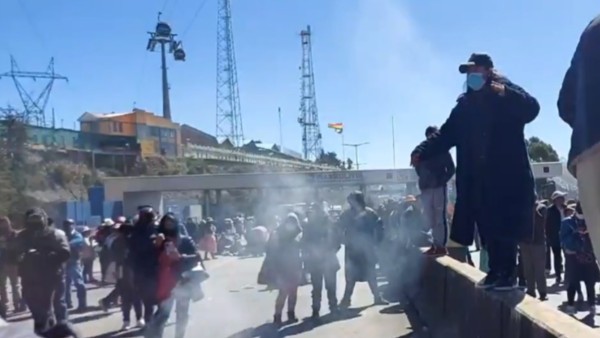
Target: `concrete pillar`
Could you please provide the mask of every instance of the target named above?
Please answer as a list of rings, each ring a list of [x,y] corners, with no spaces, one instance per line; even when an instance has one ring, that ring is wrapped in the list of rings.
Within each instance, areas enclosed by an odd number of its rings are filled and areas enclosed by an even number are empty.
[[[146,191],[144,192],[125,192],[123,198],[123,204],[124,214],[127,216],[132,216],[138,214],[138,206],[149,205],[151,206],[161,214],[163,214],[163,197],[162,192],[154,191]]]
[[[204,217],[208,217],[210,216],[211,202],[210,194],[210,190],[203,190],[203,211]]]
[[[215,204],[217,205],[221,205],[222,195],[222,190],[220,189],[218,190],[216,190],[216,196],[215,201],[216,199]]]

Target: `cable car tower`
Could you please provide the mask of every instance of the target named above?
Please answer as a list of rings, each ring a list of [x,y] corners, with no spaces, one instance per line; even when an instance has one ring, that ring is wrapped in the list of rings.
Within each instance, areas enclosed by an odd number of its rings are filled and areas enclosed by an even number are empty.
[[[21,115],[24,123],[40,126],[46,126],[45,111],[53,86],[55,80],[63,80],[68,81],[67,77],[55,73],[54,66],[54,58],[51,58],[48,66],[45,72],[33,71],[21,71],[14,57],[11,55],[11,71],[0,74],[0,78],[5,77],[10,77],[13,81],[22,102],[24,111]],[[37,82],[37,80],[46,80],[47,82],[42,91],[37,95],[26,90],[20,79],[29,79]]]
[[[302,60],[300,68],[301,72],[301,88],[300,115],[298,122],[302,128],[302,134],[303,154],[305,160],[314,160],[318,159],[322,152],[322,137],[319,124],[313,66],[312,57],[311,34],[310,26],[305,30],[301,31],[302,56]]]
[[[161,50],[162,89],[163,103],[163,117],[167,119],[171,120],[171,114],[168,79],[167,75],[166,54],[169,53],[173,55],[175,61],[185,61],[186,54],[183,49],[182,42],[175,40],[176,34],[173,34],[170,25],[160,20],[161,14],[159,11],[158,16],[158,22],[154,32],[147,32],[150,36],[147,46],[148,51],[154,52],[157,44],[160,44]]]
[[[217,39],[217,64],[216,95],[216,137],[221,138],[226,138],[236,146],[239,147],[243,146],[244,136],[239,93],[235,52],[232,25],[231,0],[218,0]]]

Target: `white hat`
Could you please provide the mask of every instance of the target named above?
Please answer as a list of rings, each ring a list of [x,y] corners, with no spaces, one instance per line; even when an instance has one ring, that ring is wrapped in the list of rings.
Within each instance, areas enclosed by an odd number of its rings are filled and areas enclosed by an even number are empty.
[[[105,218],[102,224],[102,225],[107,226],[112,226],[114,225],[114,221],[113,220],[109,218]]]
[[[567,194],[567,193],[560,191],[557,191],[553,192],[551,196],[551,200],[554,200],[561,197],[565,197]]]
[[[88,226],[84,226],[82,227],[80,232],[83,233],[87,232],[91,230]]]

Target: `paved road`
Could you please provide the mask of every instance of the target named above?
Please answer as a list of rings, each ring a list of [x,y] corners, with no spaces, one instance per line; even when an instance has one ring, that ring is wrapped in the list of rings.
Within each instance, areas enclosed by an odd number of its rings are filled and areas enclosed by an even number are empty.
[[[336,318],[324,316],[322,325],[314,325],[312,321],[306,320],[277,329],[270,325],[276,293],[264,291],[262,286],[256,286],[256,276],[263,258],[222,257],[207,263],[211,277],[205,284],[207,298],[192,305],[188,337],[235,338],[273,338],[294,336],[304,338],[347,337],[345,338],[366,337],[413,337],[410,323],[406,315],[400,311],[392,311],[398,307],[388,306],[371,306],[372,297],[365,283],[361,283],[357,287],[353,301],[353,307],[343,315]],[[71,319],[86,338],[130,337],[140,337],[138,332],[119,332],[121,317],[118,309],[113,309],[107,314],[96,308],[84,314],[72,314]],[[32,322],[26,317],[11,318],[8,328],[0,329],[0,337],[23,338],[31,338]],[[300,319],[310,316],[310,285],[300,289],[297,312]],[[90,304],[96,304],[98,299],[109,292],[110,288],[100,288],[89,291]],[[173,325],[168,326],[165,337],[173,337]],[[342,291],[343,277],[340,271],[340,287],[338,293]],[[324,309],[328,308],[323,304]]]

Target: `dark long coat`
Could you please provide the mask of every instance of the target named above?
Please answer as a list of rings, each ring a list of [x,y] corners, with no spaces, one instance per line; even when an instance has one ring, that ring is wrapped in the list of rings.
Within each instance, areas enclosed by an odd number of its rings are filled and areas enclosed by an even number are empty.
[[[587,26],[581,36],[570,65],[565,75],[557,104],[560,117],[572,128],[571,145],[568,161],[570,173],[576,175],[576,164],[600,152],[600,97],[599,93],[600,87],[600,16],[596,16]]]
[[[460,96],[449,117],[433,137],[421,143],[414,151],[412,155],[423,161],[448,152],[452,147],[456,147],[457,164],[456,169],[456,182],[457,196],[450,237],[454,241],[463,245],[471,245],[474,238],[474,226],[477,221],[479,233],[485,241],[488,236],[503,237],[512,240],[519,240],[532,234],[532,208],[535,198],[534,182],[525,141],[524,131],[525,125],[536,118],[540,108],[537,100],[520,87],[505,78],[499,78],[495,81],[505,84],[505,93],[503,97],[486,87],[482,92],[473,93],[469,92]],[[475,168],[475,156],[483,156],[482,167]],[[479,175],[482,187],[475,189],[474,175]],[[479,211],[480,219],[476,219],[476,207]]]

